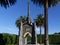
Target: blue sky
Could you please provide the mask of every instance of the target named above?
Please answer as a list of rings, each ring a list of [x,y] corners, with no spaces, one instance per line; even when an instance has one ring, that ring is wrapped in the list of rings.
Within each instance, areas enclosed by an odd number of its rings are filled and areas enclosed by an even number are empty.
[[[0,7],[0,33],[7,33],[14,34],[18,34],[18,29],[15,24],[15,22],[19,16],[27,16],[28,6],[28,0],[17,0],[17,2],[14,6],[10,6],[10,7],[6,9],[2,7]],[[60,32],[60,3],[58,3],[57,6],[49,8],[48,15],[48,23],[49,25],[48,26],[49,34],[52,34],[56,32]],[[38,14],[44,14],[44,9],[45,8],[34,5],[31,1],[30,6],[30,15],[32,19],[32,20],[36,18]],[[37,33],[39,33],[39,27],[37,30]],[[44,33],[44,29],[42,29],[42,33]]]

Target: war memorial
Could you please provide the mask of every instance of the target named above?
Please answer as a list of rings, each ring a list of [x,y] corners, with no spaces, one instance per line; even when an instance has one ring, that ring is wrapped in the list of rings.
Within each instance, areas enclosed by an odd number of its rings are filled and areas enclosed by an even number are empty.
[[[30,1],[28,1],[28,13],[27,18],[25,23],[21,23],[23,22],[21,20],[20,25],[19,38],[19,45],[37,45],[37,41],[36,28],[36,23],[34,22],[33,24],[31,19],[30,16]],[[29,40],[28,38],[29,36]]]

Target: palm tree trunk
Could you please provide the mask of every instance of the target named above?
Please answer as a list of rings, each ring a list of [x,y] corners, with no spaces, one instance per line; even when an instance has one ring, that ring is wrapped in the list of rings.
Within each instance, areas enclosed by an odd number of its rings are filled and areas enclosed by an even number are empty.
[[[44,45],[49,45],[48,34],[48,0],[44,0],[44,24],[45,32],[45,36]]]
[[[42,40],[41,35],[41,25],[40,27],[40,45],[41,45],[42,42],[41,38]]]

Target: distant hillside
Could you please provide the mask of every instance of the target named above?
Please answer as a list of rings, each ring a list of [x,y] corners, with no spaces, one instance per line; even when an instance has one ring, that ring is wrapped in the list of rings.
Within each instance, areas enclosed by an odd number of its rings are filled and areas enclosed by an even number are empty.
[[[56,33],[53,34],[60,34],[60,32]]]
[[[58,32],[57,34],[53,34],[49,35],[49,43],[52,44],[60,44],[60,34]],[[41,35],[37,35],[37,40],[39,44],[40,36]],[[42,43],[44,43],[44,35],[42,35]]]
[[[2,33],[0,35],[0,45],[11,44],[17,44],[18,40],[18,36],[14,34]]]
[[[11,44],[18,44],[18,35],[5,33],[0,33],[0,45]],[[57,36],[56,32],[55,34],[49,35],[49,43],[52,44],[60,44],[60,32]],[[39,44],[40,40],[39,42],[40,39],[40,35],[38,35],[37,35],[37,41]],[[42,37],[42,43],[44,43],[44,35],[41,35]]]

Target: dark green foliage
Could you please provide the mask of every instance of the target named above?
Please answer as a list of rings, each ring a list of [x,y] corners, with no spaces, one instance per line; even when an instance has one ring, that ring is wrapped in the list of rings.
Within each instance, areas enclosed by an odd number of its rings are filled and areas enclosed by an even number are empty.
[[[44,43],[44,35],[41,35],[41,40],[42,42],[41,43]],[[40,38],[40,35],[37,35],[37,42],[40,43],[40,41],[39,42]]]
[[[60,34],[60,32],[58,33],[53,33],[56,34]]]
[[[56,6],[56,5],[60,0],[48,0],[48,7],[55,6]],[[41,6],[45,6],[44,5],[45,0],[33,0],[31,1],[37,5]]]
[[[3,45],[3,37],[1,33],[0,36],[0,45]]]
[[[11,44],[17,44],[17,35],[12,35],[14,34],[10,35],[12,34],[2,33],[4,34],[0,34],[0,45],[4,45]]]
[[[20,27],[20,22],[22,21],[24,24],[26,21],[26,17],[24,16],[19,17],[16,21],[16,26],[19,27]]]
[[[27,40],[28,42],[31,41],[31,38],[28,34],[27,36]]]
[[[10,35],[8,34],[4,34],[6,33],[2,34],[4,43],[7,44],[11,44]]]
[[[60,35],[49,35],[49,38],[50,44],[60,44]]]
[[[37,42],[40,43],[40,35],[37,35]]]
[[[5,8],[6,8],[15,4],[16,0],[0,0],[0,5]]]
[[[0,45],[4,45],[11,44],[18,44],[18,35],[9,34],[5,33],[1,34],[0,35]],[[52,34],[54,35],[49,35],[49,43],[51,44],[55,44],[53,45],[57,44],[60,44],[60,34]],[[40,35],[38,35],[37,36],[37,42],[40,43]],[[44,35],[41,35],[42,36],[42,40],[41,38],[43,44],[44,42]],[[29,39],[27,40],[30,40],[30,36]]]
[[[52,34],[54,35],[49,35],[49,43],[52,44],[60,44],[60,34]],[[37,42],[40,43],[39,40],[40,40],[39,35],[37,35]],[[44,43],[44,35],[40,35],[42,36],[42,43]]]
[[[37,19],[35,20],[36,22],[37,27],[41,27],[44,26],[44,18],[43,14],[39,14],[38,16],[37,14]]]

